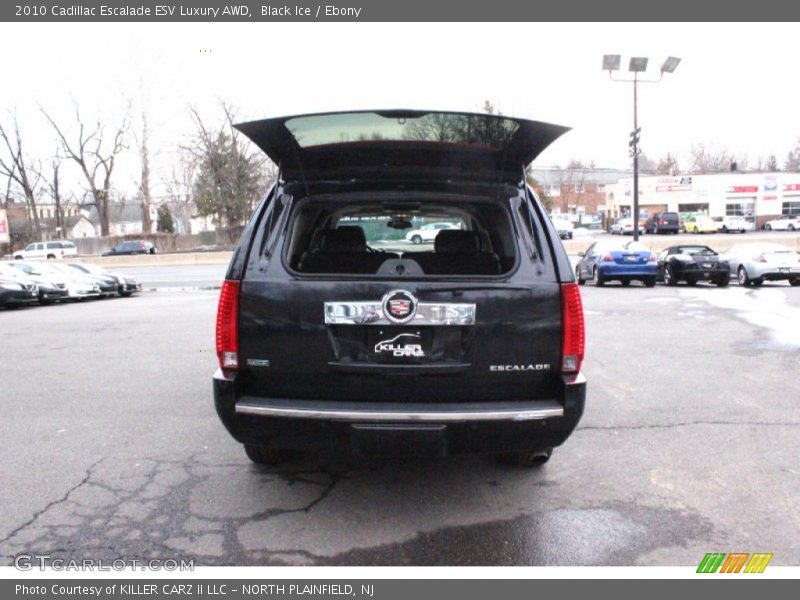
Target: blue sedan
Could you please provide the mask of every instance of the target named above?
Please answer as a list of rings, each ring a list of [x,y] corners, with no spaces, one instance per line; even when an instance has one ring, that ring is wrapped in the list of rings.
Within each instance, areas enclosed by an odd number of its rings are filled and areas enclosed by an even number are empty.
[[[614,280],[620,281],[623,286],[628,286],[632,280],[638,280],[648,287],[656,286],[657,258],[645,245],[635,241],[630,241],[623,244],[616,242],[602,241],[593,243],[585,252],[579,253],[580,259],[576,267],[576,276],[578,283],[582,285],[588,280],[592,280],[597,287],[603,286],[606,282]]]

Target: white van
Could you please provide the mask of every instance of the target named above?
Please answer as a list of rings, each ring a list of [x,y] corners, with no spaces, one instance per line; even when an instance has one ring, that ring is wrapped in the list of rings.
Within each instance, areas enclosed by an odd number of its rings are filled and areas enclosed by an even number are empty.
[[[49,241],[29,244],[24,250],[15,252],[13,256],[15,260],[32,259],[59,259],[78,255],[77,249],[74,243],[67,241]]]

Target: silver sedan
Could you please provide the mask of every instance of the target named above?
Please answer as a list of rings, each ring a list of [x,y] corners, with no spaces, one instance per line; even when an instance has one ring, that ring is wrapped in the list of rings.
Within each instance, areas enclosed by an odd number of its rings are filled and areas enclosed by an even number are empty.
[[[736,244],[720,255],[720,259],[728,262],[732,278],[735,277],[741,286],[761,286],[764,281],[787,280],[793,286],[800,286],[800,253],[785,245],[773,243],[747,243]]]

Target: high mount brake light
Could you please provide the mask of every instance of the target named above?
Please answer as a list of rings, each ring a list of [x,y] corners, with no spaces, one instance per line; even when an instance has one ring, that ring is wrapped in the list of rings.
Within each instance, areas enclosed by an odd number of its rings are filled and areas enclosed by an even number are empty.
[[[221,369],[238,369],[239,365],[238,356],[238,307],[240,282],[233,280],[225,280],[222,286],[219,299],[216,324],[216,351]]]
[[[585,344],[585,333],[584,318],[579,288],[576,282],[561,284],[562,316],[562,341],[561,370],[562,374],[579,373],[584,356]]]

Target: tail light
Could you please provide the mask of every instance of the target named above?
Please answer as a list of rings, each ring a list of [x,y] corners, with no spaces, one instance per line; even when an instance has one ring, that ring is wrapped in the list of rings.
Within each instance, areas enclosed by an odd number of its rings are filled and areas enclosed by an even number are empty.
[[[656,255],[651,253],[649,256],[648,261],[649,262],[657,262],[657,257]]]
[[[576,282],[561,284],[562,316],[562,341],[561,372],[565,374],[570,373],[579,373],[584,356],[585,340],[584,318],[579,288]]]
[[[218,307],[216,326],[216,351],[221,369],[237,369],[239,365],[238,358],[238,305],[240,285],[238,281],[230,280],[224,280],[221,290]]]
[[[603,262],[613,262],[613,257],[609,254],[605,255],[604,255],[601,260]]]
[[[756,256],[754,259],[755,262],[766,263],[767,261],[764,255],[762,254],[763,255]]]

